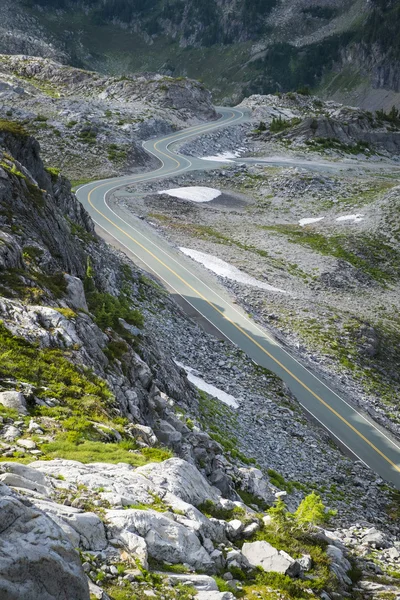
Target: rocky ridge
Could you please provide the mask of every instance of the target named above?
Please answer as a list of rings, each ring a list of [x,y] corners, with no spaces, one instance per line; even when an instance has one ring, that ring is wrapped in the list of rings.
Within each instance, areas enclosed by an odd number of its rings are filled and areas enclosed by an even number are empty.
[[[136,76],[107,78],[96,73],[72,68],[48,59],[1,55],[0,60],[0,95],[1,101],[0,118],[19,122],[39,140],[45,162],[50,168],[61,169],[74,180],[99,178],[129,172],[152,165],[151,157],[141,148],[143,140],[194,124],[202,120],[213,120],[216,116],[209,93],[200,83],[183,78],[175,79],[154,74],[145,74]]]
[[[31,0],[14,2],[3,0],[1,10],[0,51],[7,54],[24,54],[43,57],[118,76],[150,69],[170,76],[202,77],[221,103],[241,100],[244,95],[301,89],[305,86],[318,87],[325,96],[370,108],[385,107],[399,103],[399,78],[397,38],[398,14],[394,1],[293,0],[289,1],[272,0],[262,3],[252,0],[246,2],[211,0],[202,6],[192,1],[175,5],[154,0],[150,5],[143,5],[132,0],[124,3],[107,1],[85,3],[80,0],[69,0],[61,4],[50,0]]]

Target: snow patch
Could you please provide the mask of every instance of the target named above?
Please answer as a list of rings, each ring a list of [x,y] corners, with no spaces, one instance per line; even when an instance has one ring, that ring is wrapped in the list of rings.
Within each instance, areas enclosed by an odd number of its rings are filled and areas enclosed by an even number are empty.
[[[217,162],[231,163],[235,161],[231,160],[240,157],[240,151],[231,152],[227,151],[222,153],[212,156],[201,157],[201,160],[205,160]]]
[[[176,365],[184,369],[187,375],[189,381],[199,389],[205,392],[211,396],[215,397],[225,404],[235,409],[239,407],[239,404],[236,398],[211,384],[209,384],[197,375],[196,376],[197,371],[190,367],[186,366],[178,361],[174,361]]]
[[[303,227],[306,225],[321,221],[322,219],[323,221],[324,217],[319,217],[317,218],[306,218],[300,219],[299,224],[302,228]]]
[[[200,263],[213,272],[218,275],[243,284],[252,286],[269,291],[278,292],[286,294],[287,292],[281,289],[274,287],[255,278],[239,270],[239,269],[232,265],[215,256],[191,249],[180,247],[180,251],[194,260]]]
[[[364,216],[363,214],[355,214],[351,215],[347,215],[336,218],[336,221],[340,222],[347,221],[351,221],[355,223],[358,222],[362,221]]]
[[[220,196],[222,191],[213,188],[203,187],[198,187],[194,186],[192,187],[185,187],[173,189],[159,191],[158,194],[166,194],[172,197],[178,198],[191,201],[200,203],[204,202],[208,202]]]

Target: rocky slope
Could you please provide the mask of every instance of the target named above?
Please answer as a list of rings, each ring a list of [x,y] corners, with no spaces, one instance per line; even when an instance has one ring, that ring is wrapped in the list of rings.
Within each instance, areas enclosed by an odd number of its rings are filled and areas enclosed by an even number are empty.
[[[354,0],[347,2],[340,0],[271,0],[267,1],[209,0],[204,3],[154,0],[150,3],[130,2],[69,0],[61,3],[50,0],[33,0],[13,2],[4,0],[1,7],[0,51],[5,53],[37,55],[82,67],[119,75],[142,71],[152,70],[176,77],[180,75],[203,79],[219,101],[240,100],[244,94],[294,90],[306,86],[323,90],[325,95],[370,108],[390,108],[393,103],[399,104],[399,57],[397,39],[399,15],[395,0]]]
[[[396,597],[399,558],[396,496],[393,490],[362,465],[343,456],[318,428],[307,422],[293,398],[275,377],[259,369],[238,351],[204,333],[182,313],[162,288],[96,237],[91,220],[75,198],[65,177],[42,167],[38,143],[16,122],[1,122],[0,199],[1,208],[0,297],[0,422],[0,593],[5,600],[110,598],[116,600],[153,597],[167,599],[230,600],[236,597],[308,598],[379,597],[381,593]],[[193,387],[177,362],[206,370],[208,381],[235,393],[240,411]],[[271,511],[265,512],[277,498],[286,496],[290,514],[280,500]],[[316,490],[337,514],[326,511]],[[330,531],[317,527],[334,518]]]
[[[226,131],[201,137],[185,145],[181,151],[198,156],[216,154],[243,146],[266,162],[265,166],[251,164],[251,159],[228,159],[224,168],[211,174],[195,173],[191,179],[179,177],[160,183],[146,184],[131,190],[135,198],[116,198],[116,206],[143,216],[166,233],[173,244],[215,272],[214,258],[225,261],[223,282],[254,318],[258,319],[309,366],[384,425],[399,434],[398,321],[399,252],[398,247],[398,203],[400,176],[397,152],[399,137],[397,114],[373,114],[308,97],[290,94],[286,96],[251,97],[242,104],[254,113],[254,129],[239,128],[233,133]],[[191,185],[211,187],[222,194],[210,202],[197,203],[177,198],[168,198],[155,192]],[[251,284],[234,280],[233,267],[254,278]]]
[[[0,117],[22,122],[25,128],[39,139],[45,161],[49,167],[60,169],[75,180],[105,177],[128,172],[151,163],[151,159],[142,149],[142,140],[193,124],[202,120],[211,120],[216,117],[209,92],[199,83],[182,78],[178,79],[149,74],[132,77],[107,78],[95,73],[67,67],[48,59],[2,55],[0,59],[0,96],[1,100]]]

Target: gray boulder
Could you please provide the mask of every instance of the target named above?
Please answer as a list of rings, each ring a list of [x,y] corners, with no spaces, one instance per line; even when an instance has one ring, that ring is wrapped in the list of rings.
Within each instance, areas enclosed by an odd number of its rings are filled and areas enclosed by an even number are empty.
[[[292,577],[296,577],[300,575],[301,569],[299,562],[293,559],[290,555],[283,551],[279,551],[266,541],[258,541],[257,542],[245,543],[242,548],[242,553],[248,561],[252,567],[261,567],[264,571],[281,573]]]
[[[55,523],[40,511],[25,505],[5,486],[0,486],[0,599],[5,600],[70,600],[89,600],[89,593],[87,579],[83,571],[79,557],[64,533]]]
[[[206,575],[200,575],[191,573],[185,574],[178,574],[168,573],[168,581],[173,585],[184,584],[189,585],[193,587],[199,591],[218,591],[218,587],[216,582],[214,578]]]
[[[366,533],[362,539],[362,543],[370,546],[374,546],[380,549],[389,548],[391,544],[387,538],[384,533],[375,528],[370,528]]]
[[[50,495],[50,491],[51,489],[45,476],[41,473],[28,466],[12,462],[4,462],[0,464],[0,481],[9,486],[37,492],[46,497]]]
[[[350,569],[351,569],[351,565],[344,555],[341,549],[336,546],[328,545],[326,551],[327,554],[331,561],[330,569],[336,576],[342,585],[351,585],[352,583],[350,578],[347,574]]]
[[[197,569],[213,572],[215,568],[213,561],[202,545],[194,532],[188,528],[174,521],[172,517],[150,510],[146,511],[133,509],[123,510],[106,510],[107,528],[113,537],[129,545],[131,534],[142,537],[146,544],[148,553],[151,557],[161,561],[173,563],[186,563]]]
[[[77,310],[83,310],[88,311],[88,307],[86,299],[83,285],[82,281],[78,278],[67,274],[64,275],[67,285],[67,300],[69,305],[73,308]]]
[[[259,469],[253,467],[251,468],[240,468],[239,471],[241,479],[240,488],[259,498],[264,500],[266,503],[271,504],[275,501],[275,492],[280,491],[267,480]]]
[[[106,536],[104,526],[102,521],[95,513],[89,512],[83,512],[79,509],[72,507],[46,501],[33,499],[32,502],[39,508],[44,511],[47,515],[61,526],[60,520],[64,521],[68,527],[62,527],[68,534],[71,540],[76,537],[71,538],[69,527],[78,535],[78,545],[87,550],[100,551],[106,548],[107,544]]]
[[[6,391],[0,393],[0,404],[7,408],[15,410],[20,414],[24,415],[28,414],[26,402],[25,398],[22,393],[15,391]]]

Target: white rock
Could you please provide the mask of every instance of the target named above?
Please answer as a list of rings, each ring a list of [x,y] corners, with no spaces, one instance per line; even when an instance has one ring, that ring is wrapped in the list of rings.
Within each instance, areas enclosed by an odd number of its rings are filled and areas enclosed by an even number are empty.
[[[32,482],[34,482],[42,486],[50,488],[49,480],[40,472],[34,469],[30,466],[28,466],[14,462],[3,462],[0,466],[0,470],[7,472],[14,473]]]
[[[20,439],[15,443],[20,446],[28,450],[32,450],[36,449],[36,443],[29,439]]]
[[[72,528],[76,530],[80,537],[80,546],[88,550],[100,551],[106,548],[107,542],[103,523],[95,513],[85,512],[87,513],[78,513],[69,517],[64,517],[67,522]]]
[[[169,491],[186,502],[195,506],[199,505],[208,500],[218,503],[221,495],[218,489],[211,486],[195,466],[179,458],[173,458],[160,463],[154,463],[138,468],[135,473],[143,475],[158,487]]]
[[[308,554],[304,554],[298,561],[300,565],[302,570],[306,572],[310,570],[312,566],[312,559],[310,555]]]
[[[371,546],[373,545],[377,548],[386,548],[390,546],[387,538],[384,533],[375,528],[370,528],[366,533],[362,539],[362,543]]]
[[[400,558],[400,554],[399,550],[395,547],[391,547],[388,551],[388,555],[391,559],[395,559]]]
[[[260,528],[259,524],[257,522],[253,522],[245,527],[243,531],[242,536],[245,538],[251,538]]]
[[[252,567],[260,567],[269,573],[270,571],[281,573],[294,577],[300,575],[300,566],[298,562],[293,559],[290,555],[283,551],[279,551],[266,541],[256,541],[258,542],[245,543],[242,548],[242,552]]]
[[[214,578],[206,575],[201,575],[189,573],[187,574],[178,574],[168,573],[168,579],[173,585],[182,584],[186,584],[192,586],[196,589],[200,591],[218,591],[218,587]]]
[[[274,503],[277,488],[271,484],[264,476],[260,469],[252,467],[253,468],[240,468],[239,470],[241,478],[241,488],[270,504]]]
[[[26,402],[25,398],[22,393],[15,391],[7,391],[3,392],[0,392],[0,404],[7,408],[15,410],[20,414],[24,415],[28,414]]]
[[[33,500],[36,507],[42,510],[59,524],[61,520],[65,522],[67,526],[72,528],[76,532],[79,537],[79,546],[87,550],[100,551],[107,547],[107,543],[105,531],[103,523],[95,513],[88,512],[84,513],[80,509],[47,501],[39,500]],[[69,535],[71,537],[69,530],[64,528]]]
[[[234,520],[229,521],[227,525],[227,534],[229,538],[233,540],[239,537],[244,528],[244,527],[243,523],[239,520],[238,519],[234,519]]]
[[[193,531],[174,521],[166,515],[151,510],[147,511],[132,509],[122,511],[110,510],[105,512],[108,525],[108,529],[112,536],[124,542],[129,543],[129,534],[136,534],[145,540],[149,555],[157,560],[174,563],[187,563],[197,569],[213,571],[214,567],[213,562],[206,550],[202,547],[198,538]]]
[[[0,475],[0,482],[7,485],[11,487],[24,489],[31,490],[35,491],[44,496],[49,496],[49,490],[47,487],[43,486],[38,483],[26,478],[16,473],[8,472]]]

